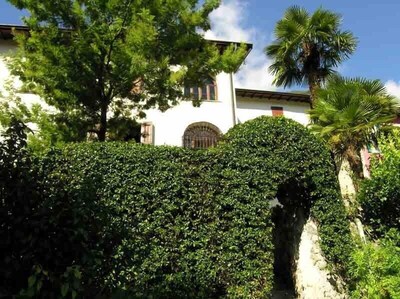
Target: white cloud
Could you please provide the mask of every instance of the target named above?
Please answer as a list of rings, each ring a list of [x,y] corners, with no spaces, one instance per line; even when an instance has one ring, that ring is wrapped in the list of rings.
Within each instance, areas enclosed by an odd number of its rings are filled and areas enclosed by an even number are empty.
[[[396,82],[392,80],[390,80],[386,82],[385,85],[386,88],[388,93],[400,99],[400,82]]]
[[[253,36],[254,31],[255,30],[251,28],[249,29],[242,26],[243,21],[245,16],[244,16],[243,12],[246,8],[246,4],[237,0],[226,0],[228,1],[223,1],[217,9],[211,13],[210,17],[212,26],[212,30],[210,30],[205,33],[205,37],[209,39],[221,39],[225,40],[234,41],[250,42]]]
[[[270,35],[268,34],[261,35],[255,28],[247,28],[244,24],[246,16],[246,5],[243,1],[237,0],[224,0],[218,9],[211,13],[210,17],[212,30],[205,32],[205,38],[210,39],[218,39],[232,41],[253,43],[254,47],[247,58],[245,63],[235,76],[236,85],[237,87],[253,89],[275,90],[277,88],[272,85],[273,76],[268,73],[268,68],[271,63],[262,50],[269,41]]]

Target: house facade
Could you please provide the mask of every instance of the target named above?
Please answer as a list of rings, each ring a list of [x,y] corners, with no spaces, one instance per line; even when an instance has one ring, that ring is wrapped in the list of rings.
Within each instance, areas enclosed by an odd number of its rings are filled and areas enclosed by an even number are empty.
[[[236,88],[233,73],[221,73],[204,82],[203,86],[184,87],[184,94],[201,99],[200,107],[194,107],[191,101],[184,101],[164,112],[154,109],[147,110],[145,118],[141,120],[141,142],[148,144],[182,146],[194,148],[204,148],[215,145],[221,135],[225,133],[235,125],[262,115],[277,116],[283,115],[305,125],[309,122],[307,112],[310,108],[310,100],[308,95],[290,93],[255,90]],[[28,29],[22,26],[0,25],[0,91],[4,89],[4,83],[11,77],[6,65],[6,57],[16,50],[17,44],[13,41],[12,28],[28,31]],[[18,95],[27,103],[35,103],[41,100],[35,95],[27,93]],[[218,41],[212,41],[223,47],[228,45],[232,42]],[[248,44],[248,50],[251,51],[252,45]]]

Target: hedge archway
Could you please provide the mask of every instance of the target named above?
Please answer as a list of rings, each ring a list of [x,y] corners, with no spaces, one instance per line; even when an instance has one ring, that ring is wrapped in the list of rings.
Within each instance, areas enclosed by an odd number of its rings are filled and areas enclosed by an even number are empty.
[[[260,117],[235,127],[230,130],[219,145],[218,150],[227,155],[225,165],[221,168],[228,168],[232,171],[236,170],[238,178],[243,178],[243,183],[247,182],[253,191],[251,201],[260,202],[264,200],[271,202],[277,199],[283,206],[278,217],[275,210],[272,216],[276,224],[281,224],[285,221],[291,222],[291,226],[275,228],[271,242],[274,243],[274,236],[290,236],[291,241],[298,244],[302,226],[309,215],[318,223],[321,240],[321,248],[332,268],[345,275],[346,266],[351,250],[351,240],[349,226],[344,205],[339,191],[339,187],[332,160],[326,146],[314,136],[303,126],[294,121],[284,118]],[[238,190],[228,188],[226,197],[236,194]],[[287,263],[289,261],[284,259],[277,264]],[[278,248],[277,253],[281,252],[282,248]],[[287,218],[294,214],[294,218]]]

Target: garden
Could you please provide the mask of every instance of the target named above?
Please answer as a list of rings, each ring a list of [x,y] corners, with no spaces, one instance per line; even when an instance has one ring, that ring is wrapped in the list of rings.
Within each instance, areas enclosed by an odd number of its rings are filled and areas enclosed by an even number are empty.
[[[288,288],[296,292],[294,266],[298,259],[301,236],[308,220],[312,220],[318,228],[318,244],[327,263],[326,270],[343,283],[343,296],[355,298],[400,298],[400,204],[399,200],[400,134],[392,123],[399,114],[398,100],[391,96],[380,81],[361,78],[344,78],[336,72],[337,67],[354,53],[358,42],[351,32],[340,30],[341,15],[319,8],[312,14],[297,6],[288,9],[275,28],[275,41],[264,50],[272,62],[270,68],[276,87],[307,86],[310,97],[309,126],[305,127],[285,117],[259,117],[231,128],[213,148],[197,150],[168,146],[155,146],[136,143],[133,131],[146,110],[153,108],[165,111],[185,100],[192,100],[195,107],[201,99],[185,98],[182,86],[195,86],[211,75],[236,72],[248,52],[245,44],[227,46],[224,51],[204,39],[201,33],[210,29],[209,14],[218,7],[219,1],[152,1],[89,1],[54,5],[54,1],[8,0],[31,14],[25,20],[30,33],[15,35],[19,50],[8,62],[12,75],[21,79],[21,89],[0,97],[0,250],[0,297],[29,298],[269,298],[275,289]],[[341,194],[338,175],[346,163],[356,192],[350,201]],[[29,92],[39,96],[58,112],[49,114],[36,104],[29,109],[18,97],[19,92]],[[371,157],[370,177],[366,176],[361,153],[371,146],[379,152]],[[362,235],[352,229],[357,221],[361,222]],[[180,70],[173,70],[172,65],[181,65]],[[28,126],[36,124],[36,133]]]

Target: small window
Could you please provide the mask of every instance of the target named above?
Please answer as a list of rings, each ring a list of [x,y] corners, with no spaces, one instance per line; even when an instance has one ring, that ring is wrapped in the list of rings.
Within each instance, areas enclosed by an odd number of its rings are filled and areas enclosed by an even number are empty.
[[[215,126],[210,123],[204,122],[200,122],[189,125],[186,129],[184,133],[183,140],[183,146],[187,148],[198,149],[204,149],[215,146],[219,140],[221,134],[219,129]]]
[[[210,78],[207,78],[201,86],[187,87],[184,88],[184,96],[188,97],[191,96],[195,99],[199,100],[208,101],[215,101],[216,99],[217,90],[216,89],[217,87],[214,80]]]
[[[273,106],[271,108],[272,112],[272,116],[276,117],[279,116],[283,116],[283,107]]]

